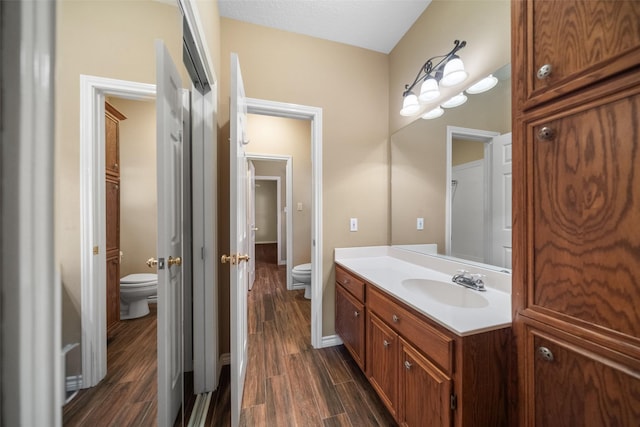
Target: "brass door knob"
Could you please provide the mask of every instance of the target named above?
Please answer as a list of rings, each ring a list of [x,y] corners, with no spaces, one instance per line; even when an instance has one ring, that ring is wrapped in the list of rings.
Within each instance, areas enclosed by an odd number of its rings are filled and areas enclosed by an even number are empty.
[[[183,258],[179,257],[174,258],[170,256],[167,261],[170,269],[172,265],[181,266],[182,264],[182,259]]]
[[[250,259],[249,255],[247,254],[243,255],[237,255],[236,259],[237,259],[238,262],[243,261],[248,262]]]
[[[236,264],[236,260],[235,255],[227,256],[229,255],[222,255],[221,258],[221,263],[224,264],[228,262],[229,263],[233,265]]]
[[[158,261],[157,259],[152,257],[153,258],[149,258],[146,262],[147,266],[150,268],[156,267],[158,265]]]

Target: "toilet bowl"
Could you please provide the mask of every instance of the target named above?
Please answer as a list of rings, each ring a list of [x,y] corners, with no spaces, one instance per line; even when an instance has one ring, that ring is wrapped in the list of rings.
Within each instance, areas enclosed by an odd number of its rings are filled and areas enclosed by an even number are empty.
[[[157,274],[143,273],[130,274],[120,279],[120,319],[122,320],[139,318],[149,314],[148,297],[153,297],[157,295]]]
[[[296,265],[292,270],[292,277],[294,285],[297,284],[304,284],[305,288],[304,298],[311,299],[311,263]]]

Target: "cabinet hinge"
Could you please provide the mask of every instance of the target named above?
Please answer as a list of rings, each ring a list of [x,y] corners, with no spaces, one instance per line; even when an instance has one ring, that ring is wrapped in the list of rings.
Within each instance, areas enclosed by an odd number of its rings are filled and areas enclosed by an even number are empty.
[[[455,394],[451,394],[450,399],[450,406],[451,410],[456,410],[457,408],[457,397]]]

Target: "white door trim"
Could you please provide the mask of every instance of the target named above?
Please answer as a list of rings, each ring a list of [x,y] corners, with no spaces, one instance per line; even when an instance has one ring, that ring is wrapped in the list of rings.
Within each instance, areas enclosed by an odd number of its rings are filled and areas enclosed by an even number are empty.
[[[451,255],[451,209],[452,202],[451,198],[452,194],[451,190],[452,170],[452,146],[453,138],[459,137],[476,140],[484,143],[485,172],[484,177],[484,188],[489,191],[491,187],[491,178],[492,152],[490,144],[494,136],[499,135],[499,132],[488,131],[468,128],[453,126],[447,126],[446,141],[446,160],[445,203],[445,255]],[[491,217],[488,215],[490,196],[491,195],[485,192],[485,206],[483,206],[485,214],[485,219]],[[485,246],[488,242],[487,233],[489,232],[485,229]]]
[[[324,266],[323,267],[322,199],[322,108],[250,98],[247,98],[248,113],[298,119],[311,120],[312,124],[311,129],[312,191],[312,237],[311,259],[312,267],[312,273],[311,292],[312,296],[311,307],[311,343],[315,349],[323,347],[322,322],[322,311],[323,289],[322,283]]]
[[[84,75],[80,75],[80,165],[81,225],[81,281],[82,375],[84,388],[95,386],[106,374],[107,363],[106,332],[106,302],[104,296],[106,292],[105,252],[106,232],[104,176],[105,166],[104,102],[107,95],[134,100],[156,100],[156,85]]]
[[[251,153],[247,153],[247,160],[266,161],[282,161],[286,162],[285,171],[285,182],[286,192],[285,196],[286,222],[285,226],[286,236],[286,270],[287,290],[293,289],[291,274],[293,259],[293,222],[291,213],[292,199],[292,156],[288,155],[278,155]],[[281,232],[280,227],[281,222],[280,209],[280,199],[278,205],[279,209],[278,214],[278,263],[280,263],[281,250],[280,247]],[[280,188],[278,188],[278,197],[280,197]]]
[[[54,146],[55,27],[56,7],[54,2],[2,2],[3,25],[0,29],[2,41],[1,56],[3,99],[10,100],[2,111],[3,135],[1,162],[2,188],[1,194],[2,244],[1,280],[3,329],[0,333],[2,353],[0,360],[2,372],[2,423],[6,425],[43,426],[60,426],[62,421],[62,405],[64,401],[64,381],[61,366],[61,286],[54,273]]]

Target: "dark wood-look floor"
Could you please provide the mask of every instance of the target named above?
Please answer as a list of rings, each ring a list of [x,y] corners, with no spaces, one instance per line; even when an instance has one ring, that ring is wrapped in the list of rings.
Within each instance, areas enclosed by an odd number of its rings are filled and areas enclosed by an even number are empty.
[[[364,376],[343,346],[314,350],[310,344],[310,301],[303,298],[303,290],[286,291],[285,267],[277,267],[275,245],[256,245],[256,281],[249,295],[249,355],[240,426],[396,426],[394,422]],[[157,426],[157,354],[156,305],[150,306],[152,313],[142,318],[120,322],[108,347],[108,374],[98,386],[83,390],[65,407],[63,421],[65,426]],[[206,422],[207,426],[230,426],[230,403],[229,366],[222,369],[219,387],[212,395]],[[195,402],[192,373],[185,373],[185,426]],[[183,416],[179,413],[175,426],[183,425]]]
[[[256,281],[249,295],[249,350],[245,388],[240,422],[241,426],[390,426],[396,425],[362,373],[343,346],[314,350],[310,343],[310,301],[303,298],[303,290],[286,291],[286,269],[276,265],[275,245],[256,245]],[[230,426],[229,403],[229,393],[221,385],[216,403],[210,407],[207,426]]]
[[[108,345],[107,354],[107,375],[96,387],[81,390],[78,394],[63,410],[63,425],[69,426],[157,426],[157,359],[156,304],[149,304],[151,314],[141,318],[119,322]]]

